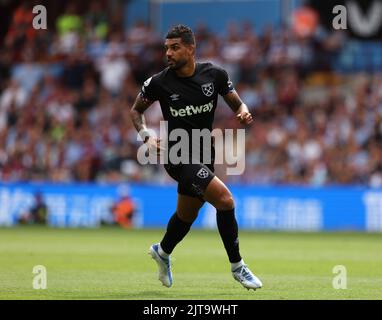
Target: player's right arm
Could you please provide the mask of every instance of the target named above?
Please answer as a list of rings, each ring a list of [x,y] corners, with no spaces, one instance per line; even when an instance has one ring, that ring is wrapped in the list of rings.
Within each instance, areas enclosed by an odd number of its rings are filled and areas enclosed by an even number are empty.
[[[139,133],[148,133],[145,118],[143,113],[151,106],[152,103],[153,102],[145,98],[140,94],[139,93],[131,109],[130,113],[132,121],[136,129]],[[141,138],[145,139],[144,137]]]
[[[137,97],[131,109],[130,113],[132,121],[135,127],[145,144],[147,144],[149,149],[153,150],[157,150],[159,153],[160,147],[160,140],[150,135],[146,125],[145,117],[144,116],[144,112],[151,106],[153,102],[142,96],[141,92]]]
[[[132,107],[130,112],[132,121],[135,127],[145,144],[147,144],[149,149],[154,151],[155,149],[158,153],[160,150],[160,140],[153,136],[151,136],[147,128],[145,118],[143,114],[150,107],[154,101],[158,100],[158,86],[155,77],[149,77],[144,83]]]

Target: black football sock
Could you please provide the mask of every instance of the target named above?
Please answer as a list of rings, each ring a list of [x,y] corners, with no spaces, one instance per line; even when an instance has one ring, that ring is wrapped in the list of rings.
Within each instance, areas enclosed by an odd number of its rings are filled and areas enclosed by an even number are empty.
[[[225,248],[228,256],[231,263],[235,263],[240,262],[241,258],[239,251],[238,226],[235,216],[234,209],[229,210],[217,210],[217,226]]]
[[[168,223],[166,232],[160,244],[163,251],[168,254],[171,254],[176,245],[182,240],[189,231],[191,227],[192,223],[186,222],[182,220],[178,217],[176,211],[170,219]]]

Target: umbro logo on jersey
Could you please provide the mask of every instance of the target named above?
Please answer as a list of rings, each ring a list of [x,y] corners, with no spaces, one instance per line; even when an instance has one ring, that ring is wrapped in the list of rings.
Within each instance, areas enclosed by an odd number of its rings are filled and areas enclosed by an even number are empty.
[[[200,178],[204,179],[208,177],[209,176],[209,172],[206,169],[202,168],[197,172],[197,176]]]
[[[199,106],[195,106],[191,105],[184,107],[186,108],[178,109],[179,110],[172,108],[174,107],[170,107],[170,111],[173,117],[178,117],[190,116],[206,112],[210,112],[213,108],[213,103],[212,101],[207,104]]]
[[[172,101],[174,101],[179,100],[180,95],[178,94],[172,94],[170,97]]]
[[[210,83],[208,83],[201,85],[202,90],[205,95],[209,97],[214,93],[214,87],[212,82]]]

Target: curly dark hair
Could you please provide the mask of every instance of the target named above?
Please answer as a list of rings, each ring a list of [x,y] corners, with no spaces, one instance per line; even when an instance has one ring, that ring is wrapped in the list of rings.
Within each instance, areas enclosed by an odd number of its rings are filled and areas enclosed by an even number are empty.
[[[195,43],[195,39],[193,31],[188,27],[184,25],[179,24],[171,28],[168,32],[165,39],[181,38],[182,42],[185,44],[194,45]]]

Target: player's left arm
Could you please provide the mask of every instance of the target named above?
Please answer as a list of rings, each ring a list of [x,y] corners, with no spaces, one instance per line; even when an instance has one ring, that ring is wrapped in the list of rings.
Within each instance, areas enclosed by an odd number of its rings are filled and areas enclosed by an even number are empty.
[[[224,95],[223,97],[228,106],[235,112],[236,116],[236,117],[240,123],[245,124],[249,124],[253,122],[253,118],[247,106],[241,99],[237,92],[233,90]]]

